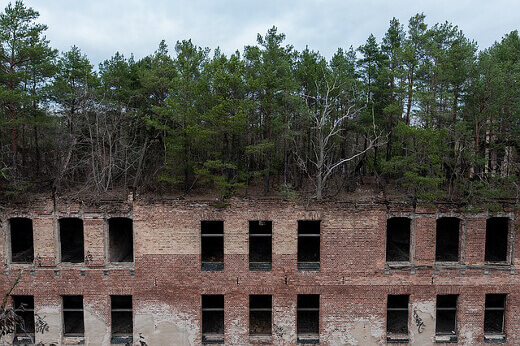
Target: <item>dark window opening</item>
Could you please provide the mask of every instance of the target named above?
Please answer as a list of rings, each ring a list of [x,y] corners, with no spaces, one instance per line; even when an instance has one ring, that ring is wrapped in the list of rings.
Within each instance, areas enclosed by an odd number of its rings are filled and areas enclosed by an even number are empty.
[[[386,262],[405,262],[410,260],[410,226],[411,222],[410,218],[398,217],[387,219],[387,233],[386,256]]]
[[[84,336],[84,321],[83,300],[83,296],[63,296],[63,313],[64,335],[69,336]]]
[[[320,221],[312,220],[298,220],[298,253],[297,257],[299,270],[320,270]]]
[[[272,264],[272,221],[249,221],[249,264],[250,270],[271,270]]]
[[[61,249],[61,262],[81,263],[84,262],[84,242],[83,221],[78,218],[63,218],[59,220],[60,245]]]
[[[33,228],[32,220],[27,218],[11,218],[9,221],[10,226],[11,244],[11,261],[14,263],[31,263],[34,261]]]
[[[457,334],[456,329],[457,303],[458,295],[437,295],[436,312],[436,335],[443,336],[443,335],[454,336]],[[447,341],[455,341],[457,340],[450,339]]]
[[[250,315],[249,316],[249,329],[250,335],[271,335],[272,331],[272,295],[250,295],[249,300]]]
[[[111,218],[108,220],[109,234],[109,256],[110,262],[133,262],[133,230],[132,219],[126,218]]]
[[[133,340],[133,323],[132,300],[132,296],[123,295],[119,296],[111,296],[111,330],[112,338],[111,343],[127,343],[132,344]]]
[[[458,218],[448,217],[437,219],[436,232],[436,261],[443,262],[455,262],[459,261],[459,233],[460,221]]]
[[[224,343],[224,295],[202,295],[202,343]]]
[[[495,217],[487,219],[486,226],[486,233],[485,256],[485,261],[490,262],[507,262],[508,230],[508,225],[509,219],[504,217]]]
[[[399,341],[406,342],[408,339],[408,309],[409,295],[388,295],[387,308],[387,335],[388,341],[399,342]]]
[[[319,343],[319,304],[320,296],[315,294],[303,294],[297,296],[297,338],[299,343]]]
[[[29,337],[34,342],[35,327],[34,308],[34,296],[13,296],[13,302],[15,310],[18,316],[22,317],[22,322],[16,326],[15,337],[15,341],[18,339],[24,339],[24,337]]]
[[[504,324],[506,301],[506,294],[487,294],[485,300],[484,333],[490,335],[498,335],[502,336],[504,333]]]
[[[218,271],[223,270],[224,266],[224,221],[201,221],[201,270]]]

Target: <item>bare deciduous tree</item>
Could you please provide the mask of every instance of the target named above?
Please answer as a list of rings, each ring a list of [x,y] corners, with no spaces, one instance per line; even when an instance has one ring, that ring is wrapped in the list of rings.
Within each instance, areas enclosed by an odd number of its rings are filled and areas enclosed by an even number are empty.
[[[338,167],[363,155],[375,147],[385,144],[383,133],[376,128],[374,117],[372,113],[372,127],[365,134],[366,144],[363,148],[352,153],[346,157],[338,157],[340,142],[350,140],[345,134],[345,122],[356,117],[366,106],[359,106],[353,99],[345,109],[341,110],[340,103],[341,98],[346,93],[341,84],[335,76],[330,77],[324,76],[322,81],[315,81],[317,96],[305,95],[306,107],[304,115],[308,117],[312,125],[311,146],[311,151],[305,159],[301,153],[296,153],[298,164],[312,179],[315,186],[316,198],[319,200],[323,198],[323,192],[328,180]],[[312,100],[313,106],[308,103]]]

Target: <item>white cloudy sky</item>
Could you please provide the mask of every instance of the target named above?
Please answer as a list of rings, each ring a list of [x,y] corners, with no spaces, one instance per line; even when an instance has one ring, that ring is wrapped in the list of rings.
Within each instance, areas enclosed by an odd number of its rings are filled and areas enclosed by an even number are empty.
[[[297,50],[305,49],[306,44],[329,59],[339,46],[345,48],[362,45],[372,32],[380,41],[392,17],[396,17],[406,26],[409,18],[416,13],[425,12],[428,25],[448,21],[460,27],[468,38],[477,41],[481,49],[488,47],[505,34],[520,27],[520,1],[516,0],[264,0],[194,0],[190,1],[168,0],[24,0],[25,4],[41,12],[39,21],[48,25],[47,35],[53,47],[63,51],[68,50],[73,45],[77,45],[96,64],[111,57],[117,50],[128,57],[132,53],[139,59],[154,52],[163,38],[171,48],[179,40],[191,38],[196,45],[213,49],[218,46],[227,54],[243,49],[244,45],[255,44],[257,33],[265,34],[268,29],[274,25],[287,36],[286,43],[294,45]]]

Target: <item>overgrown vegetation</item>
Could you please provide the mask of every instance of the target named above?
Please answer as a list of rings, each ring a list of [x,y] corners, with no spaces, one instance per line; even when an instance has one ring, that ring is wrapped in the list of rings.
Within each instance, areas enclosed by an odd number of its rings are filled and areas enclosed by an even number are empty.
[[[300,52],[284,42],[286,37],[273,27],[263,36],[258,34],[257,43],[229,56],[197,46],[189,40],[177,41],[171,55],[165,42],[161,42],[156,52],[138,61],[117,53],[99,65],[97,71],[77,46],[59,54],[44,37],[46,26],[37,23],[38,13],[18,1],[7,5],[0,17],[0,185],[3,196],[36,190],[105,192],[118,188],[151,191],[168,186],[186,193],[197,187],[216,188],[223,200],[244,188],[262,185],[264,194],[305,195],[304,187],[313,186],[312,194],[319,199],[336,194],[340,190],[351,190],[365,177],[375,176],[382,187],[420,200],[433,201],[438,199],[477,201],[518,198],[520,118],[520,38],[515,30],[488,49],[478,52],[476,43],[467,38],[458,27],[446,22],[428,27],[422,13],[410,18],[407,29],[394,18],[380,43],[372,34],[360,48],[339,49],[329,61],[310,48]]]
[[[14,282],[4,296],[0,308],[0,342],[4,336],[14,333],[17,329],[17,328],[23,324],[23,319],[16,311],[15,307],[7,306],[8,301],[11,293],[14,288],[18,283],[21,276],[22,272],[20,271]]]

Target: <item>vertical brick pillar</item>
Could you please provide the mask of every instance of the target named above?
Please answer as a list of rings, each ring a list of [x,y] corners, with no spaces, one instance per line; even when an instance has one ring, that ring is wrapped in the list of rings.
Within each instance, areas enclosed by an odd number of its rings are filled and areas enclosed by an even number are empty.
[[[484,263],[485,248],[486,226],[486,218],[468,218],[466,221],[465,248],[465,263],[469,265],[480,264]]]
[[[435,261],[436,235],[436,220],[433,214],[426,216],[420,216],[416,218],[415,223],[415,265],[432,265]]]
[[[461,292],[458,301],[457,322],[459,337],[459,343],[471,345],[476,344],[482,344],[484,341],[483,329],[484,319],[485,293],[480,290],[471,289],[471,290],[466,289]]]
[[[34,249],[35,265],[38,267],[54,267],[57,263],[57,251],[58,247],[57,240],[57,220],[49,215],[44,217],[38,217],[33,219],[33,233]]]
[[[92,218],[83,218],[84,226],[84,243],[85,265],[92,267],[97,267],[104,266],[105,262],[105,239],[108,243],[108,238],[105,238],[105,226],[106,227],[104,219],[100,217],[96,217]]]
[[[248,344],[249,336],[249,318],[248,314],[249,310],[248,308],[249,304],[249,295],[241,292],[234,292],[225,295],[224,303],[225,311],[225,320],[224,324],[225,332],[224,331],[226,345],[230,345],[239,346]]]

